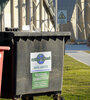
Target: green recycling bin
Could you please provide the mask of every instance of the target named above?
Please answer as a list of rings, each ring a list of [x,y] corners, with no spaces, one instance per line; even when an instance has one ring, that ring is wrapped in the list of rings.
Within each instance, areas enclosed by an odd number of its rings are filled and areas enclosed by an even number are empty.
[[[64,53],[64,47],[65,43],[70,37],[71,32],[43,32],[39,33],[33,32],[12,32],[10,33],[8,32],[4,33],[8,35],[12,34],[11,37],[12,43],[10,42],[11,49],[11,53],[10,56],[12,60],[11,61],[11,69],[12,69],[10,73],[12,77],[10,80],[11,85],[10,90],[11,88],[12,93],[8,93],[10,94],[14,97],[25,95],[34,95],[49,94],[60,93],[62,90],[63,71]],[[4,89],[3,89],[3,95],[4,93],[3,98],[6,93],[7,97],[8,92],[4,91]],[[6,88],[5,87],[3,84],[3,88]],[[4,81],[2,82],[4,83]]]

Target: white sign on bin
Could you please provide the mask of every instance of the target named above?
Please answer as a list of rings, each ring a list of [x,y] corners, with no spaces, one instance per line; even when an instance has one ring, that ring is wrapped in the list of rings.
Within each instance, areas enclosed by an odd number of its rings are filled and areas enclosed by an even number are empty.
[[[58,12],[58,19],[57,17],[58,21],[57,20],[58,24],[66,24],[67,22],[67,10],[61,10],[59,11]]]
[[[47,51],[49,52],[40,52],[30,53],[30,73],[40,72],[51,71],[51,65],[52,61],[51,60],[52,56],[51,58],[51,51]]]

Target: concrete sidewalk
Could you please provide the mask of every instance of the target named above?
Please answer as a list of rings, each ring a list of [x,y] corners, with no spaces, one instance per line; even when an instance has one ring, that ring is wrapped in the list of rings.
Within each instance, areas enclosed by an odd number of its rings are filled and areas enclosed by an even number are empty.
[[[65,49],[65,53],[70,56],[79,61],[89,66],[90,66],[90,54],[88,53],[83,52],[86,51],[90,51],[90,48],[85,45],[66,45]]]

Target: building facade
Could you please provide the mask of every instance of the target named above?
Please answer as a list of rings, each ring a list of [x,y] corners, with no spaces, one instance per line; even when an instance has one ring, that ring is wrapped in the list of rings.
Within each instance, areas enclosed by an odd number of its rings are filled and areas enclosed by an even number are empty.
[[[51,7],[49,2],[53,1],[51,0],[7,0],[7,2],[4,8],[1,12],[3,12],[3,14],[1,13],[2,18],[1,16],[0,21],[2,22],[0,26],[0,30],[3,31],[4,31],[6,27],[11,28],[19,28],[20,31],[24,30],[28,30],[33,32],[34,31],[55,31],[54,17],[55,17],[52,7]]]
[[[54,32],[55,30],[55,14],[53,4],[55,7],[55,0],[0,0],[0,30],[3,31],[4,31],[6,27],[11,28],[17,28],[21,31],[24,30],[35,31],[39,32],[38,31]],[[72,41],[81,40],[87,40],[88,36],[90,33],[90,0],[58,0],[58,11],[61,10],[66,10],[67,12],[67,24],[62,24],[64,25],[59,24],[59,31],[70,31],[71,33],[71,39]]]
[[[88,36],[90,33],[90,12],[89,14],[90,10],[90,0],[58,0],[58,10],[67,10],[67,24],[64,24],[63,27],[63,31],[70,31],[71,33],[71,40],[73,41],[80,40],[78,41],[87,40]],[[59,26],[60,31],[62,31],[62,25]]]

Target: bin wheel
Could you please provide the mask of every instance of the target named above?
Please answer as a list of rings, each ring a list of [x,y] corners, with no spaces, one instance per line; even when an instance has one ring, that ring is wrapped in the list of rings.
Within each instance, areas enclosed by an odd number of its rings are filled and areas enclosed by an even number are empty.
[[[22,97],[22,100],[33,100],[33,97]]]
[[[65,100],[62,96],[61,99],[61,100]]]
[[[60,94],[55,94],[53,97],[54,100],[65,100],[63,97],[62,98]]]

